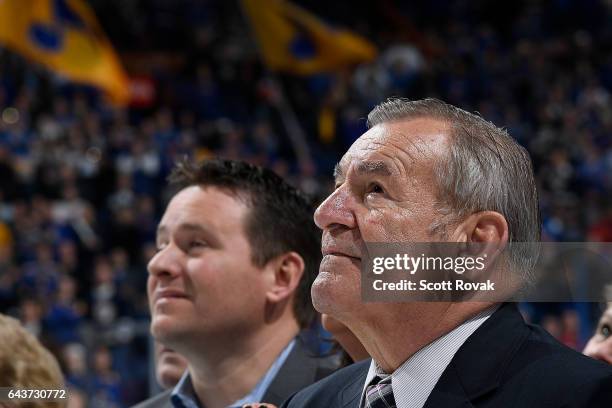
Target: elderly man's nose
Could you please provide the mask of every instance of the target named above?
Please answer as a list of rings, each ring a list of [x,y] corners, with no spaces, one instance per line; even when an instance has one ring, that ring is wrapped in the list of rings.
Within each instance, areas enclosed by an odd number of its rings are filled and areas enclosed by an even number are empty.
[[[335,225],[340,225],[349,228],[354,228],[356,225],[351,202],[352,204],[351,198],[347,191],[341,188],[339,188],[332,193],[315,211],[314,218],[316,225],[321,229],[327,229]]]

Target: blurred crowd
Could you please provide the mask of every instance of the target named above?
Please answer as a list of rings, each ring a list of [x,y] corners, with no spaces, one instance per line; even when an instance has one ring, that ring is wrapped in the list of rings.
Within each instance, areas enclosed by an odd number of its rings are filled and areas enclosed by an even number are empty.
[[[314,13],[358,31],[380,47],[377,60],[344,72],[300,78],[282,75],[273,78],[258,59],[255,44],[237,4],[210,1],[150,2],[91,2],[120,53],[139,49],[181,56],[178,64],[158,66],[150,74],[157,88],[155,102],[145,107],[118,108],[107,104],[95,90],[66,82],[6,51],[0,51],[0,311],[15,315],[58,356],[72,388],[88,397],[90,406],[123,406],[146,398],[149,376],[148,310],[145,290],[146,264],[153,254],[156,225],[168,195],[164,181],[175,160],[185,156],[201,159],[216,156],[245,160],[271,168],[313,196],[321,197],[330,189],[332,168],[340,155],[366,128],[365,117],[372,106],[389,96],[436,97],[481,115],[508,130],[531,153],[539,186],[544,239],[554,241],[612,240],[612,23],[612,5],[605,1],[554,1],[494,3],[429,0],[399,6],[388,0],[370,8],[357,4],[307,3]],[[580,336],[580,311],[570,304],[530,308],[532,315],[568,345],[580,348],[586,339]],[[307,136],[310,155],[297,159],[277,106],[283,94]]]

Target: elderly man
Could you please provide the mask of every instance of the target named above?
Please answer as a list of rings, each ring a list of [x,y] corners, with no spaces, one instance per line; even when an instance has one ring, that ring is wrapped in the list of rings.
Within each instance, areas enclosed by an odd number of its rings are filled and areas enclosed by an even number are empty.
[[[392,99],[377,106],[368,116],[369,130],[354,143],[338,164],[335,174],[335,189],[316,211],[314,220],[323,231],[322,244],[323,261],[312,289],[313,304],[320,312],[329,314],[344,323],[359,339],[373,359],[346,368],[298,393],[284,404],[289,407],[395,407],[408,408],[497,407],[608,407],[612,398],[612,370],[562,346],[540,328],[526,325],[514,304],[489,302],[361,302],[360,271],[366,252],[366,243],[454,242],[491,244],[500,248],[518,242],[538,241],[540,227],[536,189],[529,154],[501,129],[479,117],[435,99],[415,101]],[[517,251],[509,259],[515,269],[528,268],[534,263],[530,252]]]
[[[310,298],[310,287],[320,260],[320,235],[312,219],[312,209],[303,196],[270,170],[237,161],[210,160],[198,165],[185,162],[178,165],[171,176],[171,181],[180,188],[168,205],[157,230],[157,252],[149,264],[148,293],[152,317],[151,330],[156,340],[179,353],[188,361],[188,369],[175,388],[142,403],[139,407],[210,408],[236,407],[255,402],[280,403],[291,394],[331,372],[329,360],[315,359],[298,337],[300,329],[309,326],[315,315]]]

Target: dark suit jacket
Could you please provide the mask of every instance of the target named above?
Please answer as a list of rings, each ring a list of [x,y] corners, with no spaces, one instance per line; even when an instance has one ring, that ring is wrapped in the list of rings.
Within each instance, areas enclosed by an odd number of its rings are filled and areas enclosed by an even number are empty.
[[[456,354],[436,385],[425,404],[425,408],[464,408],[473,407],[504,408],[603,407],[612,408],[612,368],[603,363],[588,358],[562,345],[542,329],[525,323],[515,304],[508,303],[503,305],[469,337]],[[301,391],[286,402],[283,407],[297,408],[301,407],[324,408],[345,407],[357,408],[370,362],[368,360],[345,368]]]
[[[316,356],[307,348],[302,339],[298,337],[294,347],[268,388],[265,393],[262,402],[272,403],[278,406],[292,394],[321,379],[332,373],[338,366],[334,359],[329,357],[322,358]],[[144,401],[132,408],[173,408],[170,399],[171,389]]]

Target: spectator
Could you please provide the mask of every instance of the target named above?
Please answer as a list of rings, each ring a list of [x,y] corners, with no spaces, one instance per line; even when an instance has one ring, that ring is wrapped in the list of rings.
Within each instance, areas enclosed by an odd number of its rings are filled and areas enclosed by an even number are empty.
[[[182,356],[171,349],[162,345],[158,342],[155,342],[156,375],[157,382],[164,389],[174,388],[181,378],[187,368],[187,361]]]
[[[612,365],[612,302],[609,302],[607,308],[604,312],[599,321],[594,335],[587,344],[584,350],[584,354]]]
[[[323,328],[332,334],[334,340],[337,341],[349,358],[345,363],[357,362],[365,359],[369,357],[369,355],[361,343],[353,333],[343,324],[336,319],[335,319],[328,314],[323,313],[321,316],[321,321]]]
[[[63,377],[56,359],[48,350],[44,348],[34,336],[23,328],[17,320],[0,314],[0,387],[46,390],[65,390]],[[57,408],[66,406],[66,400],[59,399],[52,401],[33,401],[27,405],[33,408]]]
[[[332,369],[330,361],[313,357],[298,336],[299,330],[310,327],[315,317],[310,300],[310,285],[321,256],[317,247],[318,235],[312,219],[312,208],[302,194],[269,170],[242,162],[226,160],[210,160],[196,165],[189,162],[179,162],[170,179],[180,188],[168,205],[157,229],[157,252],[149,263],[148,293],[152,317],[151,329],[156,341],[173,349],[186,358],[188,369],[174,389],[144,402],[139,407],[167,406],[179,404],[212,408],[239,407],[246,403],[263,401],[278,404],[294,392],[324,376]]]
[[[314,220],[323,231],[322,246],[323,259],[312,289],[313,303],[319,312],[329,314],[344,323],[360,340],[372,359],[346,367],[324,380],[298,393],[284,403],[284,407],[402,406],[409,407],[466,405],[506,407],[550,405],[554,406],[607,407],[611,397],[612,369],[584,359],[580,354],[565,347],[537,327],[526,325],[515,304],[502,302],[513,295],[518,287],[509,292],[498,286],[499,299],[477,302],[435,298],[425,302],[363,302],[361,264],[366,262],[371,242],[396,243],[451,242],[487,244],[488,253],[473,246],[460,246],[472,256],[505,257],[496,267],[484,266],[484,274],[494,280],[514,280],[511,274],[516,270],[525,277],[533,267],[538,253],[512,250],[517,242],[539,241],[540,228],[536,186],[528,153],[503,130],[479,117],[436,99],[417,100],[389,99],[375,107],[368,116],[369,130],[354,143],[340,161],[335,172],[335,189],[316,211]],[[503,249],[510,249],[507,256],[502,254]]]
[[[547,240],[612,240],[609,196],[612,185],[612,108],[609,103],[612,84],[609,25],[612,9],[606,1],[512,2],[496,8],[481,2],[445,2],[445,15],[440,15],[438,2],[378,2],[372,8],[343,2],[313,0],[304,6],[322,17],[367,35],[380,48],[377,60],[340,73],[324,73],[308,78],[279,74],[278,81],[305,131],[312,156],[297,166],[289,135],[274,104],[268,74],[257,57],[252,34],[236,2],[200,2],[188,0],[171,9],[155,3],[90,2],[126,65],[150,78],[154,91],[148,106],[120,108],[107,105],[95,90],[66,82],[9,51],[0,49],[0,222],[8,228],[12,243],[0,255],[0,310],[18,313],[24,298],[46,307],[59,288],[56,279],[43,278],[42,292],[30,289],[38,244],[47,242],[52,261],[47,265],[78,280],[77,300],[87,303],[89,313],[81,322],[85,333],[95,324],[93,260],[110,255],[118,245],[127,250],[130,266],[127,280],[118,279],[116,289],[124,303],[118,306],[108,331],[113,333],[126,317],[134,317],[136,330],[130,347],[146,354],[147,303],[143,284],[146,274],[140,254],[154,239],[156,224],[168,194],[163,182],[176,159],[186,156],[199,159],[227,155],[272,167],[283,177],[323,198],[333,187],[327,178],[340,154],[364,132],[366,112],[380,99],[394,95],[411,97],[438,96],[482,113],[484,117],[508,129],[533,156]],[[124,384],[147,381],[147,372],[118,370]],[[77,202],[81,217],[58,222],[52,216]],[[126,354],[125,366],[138,367],[147,359]],[[143,398],[146,387],[140,387],[140,397],[124,393],[125,405]],[[318,140],[321,118],[326,118],[325,139]],[[134,54],[150,53],[144,64],[132,60]],[[580,328],[590,326],[589,314],[580,314]],[[97,342],[84,338],[84,344],[92,354]],[[580,330],[578,344],[584,344],[588,330]],[[544,305],[533,306],[540,315]]]
[[[91,397],[89,406],[94,407],[106,407],[110,408],[122,406],[121,401],[121,387],[119,375],[114,370],[112,364],[112,359],[110,351],[105,347],[100,347],[94,352],[93,359],[93,373],[91,378],[90,389]]]
[[[85,305],[76,300],[76,295],[77,289],[75,280],[71,277],[65,275],[60,278],[57,293],[53,302],[50,303],[48,311],[44,319],[44,324],[47,332],[57,344],[63,344],[81,341],[79,330],[81,326],[85,312]]]

